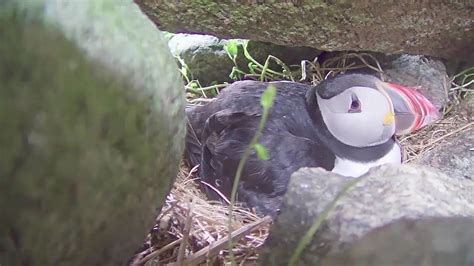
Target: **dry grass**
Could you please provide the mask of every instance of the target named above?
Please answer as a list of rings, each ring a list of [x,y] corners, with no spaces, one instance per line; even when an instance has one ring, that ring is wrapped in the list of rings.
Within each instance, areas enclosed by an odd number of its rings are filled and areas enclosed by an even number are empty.
[[[433,149],[438,146],[448,142],[458,134],[474,128],[474,122],[470,119],[459,114],[452,114],[442,119],[431,125],[429,125],[422,129],[399,139],[399,141],[403,148],[403,159],[405,163],[412,162],[416,162]]]
[[[250,210],[238,205],[234,207],[234,214],[232,232],[228,231],[228,204],[224,202],[209,201],[199,188],[199,181],[196,175],[196,169],[189,169],[182,163],[173,188],[167,198],[166,203],[156,221],[156,225],[151,231],[141,252],[136,255],[133,265],[219,265],[230,264],[228,247],[227,242],[229,233],[238,244],[234,246],[232,252],[238,265],[255,265],[258,258],[258,249],[266,239],[271,221],[270,217],[260,217]],[[471,117],[465,117],[456,112],[449,112],[443,119],[412,134],[403,137],[398,140],[403,147],[405,162],[413,162],[420,158],[435,147],[449,140],[465,130],[472,129],[474,125]],[[370,54],[347,53],[330,59],[320,65],[317,61],[303,61],[299,69],[300,78],[291,77],[291,80],[298,80],[315,85],[330,75],[334,75],[352,69],[369,68],[376,71],[383,80],[384,74],[377,60]],[[189,94],[188,101],[193,104],[204,103],[211,100],[205,95],[203,90],[203,95]]]
[[[163,265],[176,263],[181,266],[178,262],[179,255],[182,254],[182,264],[187,265],[195,265],[199,264],[210,265],[221,265],[228,260],[227,242],[228,238],[228,204],[214,201],[209,201],[199,188],[194,169],[189,170],[186,165],[182,164],[175,183],[157,220],[156,224],[146,241],[148,247],[135,258],[134,263],[138,265]],[[255,262],[257,258],[256,249],[263,243],[266,238],[270,221],[270,217],[259,217],[253,212],[239,205],[235,205],[232,233],[233,240],[239,242],[232,251],[238,264]]]

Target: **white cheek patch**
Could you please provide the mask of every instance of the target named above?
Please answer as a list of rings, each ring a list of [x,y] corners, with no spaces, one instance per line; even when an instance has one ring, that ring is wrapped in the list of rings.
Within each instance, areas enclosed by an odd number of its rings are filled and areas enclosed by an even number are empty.
[[[364,147],[376,145],[387,141],[393,134],[395,129],[388,126],[383,126],[383,118],[385,114],[391,110],[391,106],[387,99],[381,92],[376,89],[364,87],[351,87],[342,93],[329,99],[323,99],[317,94],[317,100],[324,122],[331,134],[344,144],[357,147]],[[354,93],[359,100],[361,105],[361,113],[348,113],[352,99]]]

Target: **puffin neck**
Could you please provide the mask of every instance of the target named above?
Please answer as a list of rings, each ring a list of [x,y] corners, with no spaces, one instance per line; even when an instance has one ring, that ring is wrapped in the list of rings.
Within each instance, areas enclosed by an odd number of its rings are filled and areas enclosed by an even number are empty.
[[[350,161],[367,162],[374,161],[381,158],[385,155],[396,145],[395,140],[391,138],[384,143],[368,147],[356,147],[345,144],[340,141],[332,135],[325,124],[318,105],[316,97],[316,92],[317,86],[316,86],[307,91],[306,98],[306,107],[310,117],[315,125],[315,129],[318,139],[332,151],[337,157],[352,160]]]

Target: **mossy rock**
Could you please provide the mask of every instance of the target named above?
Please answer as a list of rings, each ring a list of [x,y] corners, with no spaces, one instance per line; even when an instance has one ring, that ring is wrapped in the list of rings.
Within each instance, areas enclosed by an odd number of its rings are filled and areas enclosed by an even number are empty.
[[[48,1],[19,1],[5,1],[0,4],[0,134],[0,265],[116,265],[125,263],[142,242],[169,190],[177,170],[184,143],[184,90],[176,65],[161,34],[132,1],[122,1],[117,5],[114,0]]]
[[[442,1],[434,5],[429,1],[386,1],[381,4],[363,1],[332,0],[328,1],[219,1],[202,0],[182,1],[156,0],[135,0],[149,17],[163,30],[182,33],[205,33],[221,38],[241,38],[293,47],[297,46],[310,47],[323,51],[368,51],[395,54],[403,53],[424,55],[447,59],[471,62],[474,58],[474,42],[473,1]]]

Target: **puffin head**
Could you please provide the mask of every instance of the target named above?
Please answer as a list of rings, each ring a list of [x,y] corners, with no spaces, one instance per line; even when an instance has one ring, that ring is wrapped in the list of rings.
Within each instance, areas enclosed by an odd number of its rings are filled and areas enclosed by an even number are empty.
[[[345,74],[323,81],[312,90],[312,99],[317,102],[321,116],[328,130],[336,139],[344,144],[354,147],[369,147],[385,143],[396,134],[406,134],[414,131],[436,120],[440,117],[438,110],[422,95],[413,89],[399,85],[384,82],[373,76],[361,74]]]

